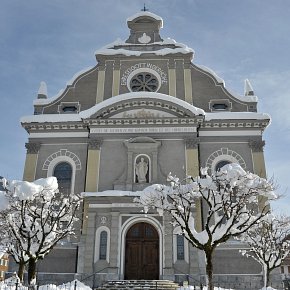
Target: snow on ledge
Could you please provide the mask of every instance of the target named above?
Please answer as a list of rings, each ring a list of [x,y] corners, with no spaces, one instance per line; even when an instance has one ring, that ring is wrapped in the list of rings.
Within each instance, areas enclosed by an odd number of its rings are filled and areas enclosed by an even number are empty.
[[[212,113],[205,113],[205,121],[218,120],[226,119],[227,120],[234,119],[239,120],[271,120],[271,119],[270,115],[266,113],[246,112],[214,112]]]
[[[135,192],[131,191],[112,190],[105,190],[107,191],[99,192],[82,192],[81,195],[83,197],[109,197],[126,196],[131,196],[133,197],[140,196],[142,192],[138,191]]]
[[[35,115],[25,116],[20,119],[20,122],[23,123],[38,123],[49,122],[53,123],[58,122],[77,122],[82,121],[81,117],[77,114],[45,114],[41,115]]]
[[[206,113],[202,109],[195,107],[192,105],[184,101],[172,96],[164,94],[152,92],[133,92],[124,94],[112,97],[98,104],[87,110],[80,112],[79,114],[83,119],[89,118],[94,114],[100,110],[115,103],[128,100],[132,100],[137,98],[141,98],[145,97],[147,99],[159,99],[165,101],[169,101],[178,105],[190,111],[195,115],[203,115]]]
[[[182,43],[179,43],[172,39],[168,38],[166,40],[162,42],[158,42],[150,43],[150,45],[163,45],[173,44],[177,47],[173,48],[161,48],[158,50],[143,50],[145,51],[139,50],[132,50],[124,48],[114,48],[117,46],[129,47],[133,45],[130,43],[126,43],[126,42],[119,39],[107,45],[102,48],[95,51],[95,55],[117,55],[119,54],[127,56],[139,56],[143,54],[154,54],[160,56],[162,56],[170,54],[183,53],[181,54],[193,53],[194,55],[194,50],[190,48],[186,45]],[[148,44],[134,44],[134,46],[140,46],[140,47],[144,46],[148,46]]]
[[[136,13],[133,15],[127,18],[127,22],[133,21],[135,19],[139,17],[145,16],[153,18],[158,21],[161,21],[161,29],[163,26],[163,19],[159,16],[151,12],[147,11],[143,11]]]

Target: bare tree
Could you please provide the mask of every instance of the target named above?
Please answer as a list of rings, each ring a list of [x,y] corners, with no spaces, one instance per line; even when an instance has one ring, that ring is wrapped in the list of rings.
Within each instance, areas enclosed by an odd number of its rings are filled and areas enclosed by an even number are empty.
[[[264,287],[268,287],[270,282],[270,274],[275,268],[279,267],[290,252],[290,221],[289,217],[276,217],[272,215],[268,215],[267,219],[262,220],[255,225],[247,232],[243,234],[238,238],[249,245],[249,249],[241,251],[243,255],[254,258],[262,266],[264,275]]]
[[[59,193],[56,177],[50,177],[45,179],[40,179],[33,182],[17,181],[13,181],[9,182],[5,180],[4,184],[6,191],[6,195],[9,200],[9,206],[6,218],[7,235],[6,244],[8,253],[12,255],[14,259],[19,265],[19,271],[20,277],[23,276],[24,264],[28,263],[28,280],[29,284],[33,284],[36,280],[36,265],[37,261],[44,258],[52,249],[59,242],[70,235],[74,235],[74,226],[77,219],[76,214],[81,199],[76,195],[66,195]]]
[[[268,212],[269,208],[266,201],[258,210],[258,200],[261,195],[269,199],[274,199],[275,195],[269,182],[252,173],[246,172],[237,164],[228,164],[210,176],[204,168],[201,171],[202,176],[194,178],[188,177],[182,181],[175,177],[169,176],[170,186],[162,185],[154,185],[149,187],[142,192],[139,199],[134,200],[144,206],[146,212],[150,207],[156,209],[162,216],[164,212],[169,213],[173,219],[173,223],[180,228],[180,232],[188,241],[193,246],[204,252],[206,260],[206,272],[208,280],[208,289],[213,290],[213,264],[212,262],[213,254],[217,246],[227,241],[231,238],[239,235],[247,231],[259,221],[263,219]],[[194,214],[194,209],[196,205],[197,201],[202,201],[205,211],[205,216],[202,231],[197,230]]]

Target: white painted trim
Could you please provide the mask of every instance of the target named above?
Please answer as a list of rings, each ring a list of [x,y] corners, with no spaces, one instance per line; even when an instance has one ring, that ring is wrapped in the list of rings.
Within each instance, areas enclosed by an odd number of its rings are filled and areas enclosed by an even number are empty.
[[[72,167],[72,171],[71,188],[71,194],[75,193],[74,192],[75,180],[76,169],[76,165],[75,163],[70,157],[66,156],[59,156],[55,158],[49,163],[47,171],[47,177],[53,176],[54,169],[56,165],[62,162],[66,162],[70,164]]]
[[[74,137],[72,138],[81,137],[88,137],[89,133],[87,132],[51,132],[47,133],[30,133],[29,138],[69,138]]]
[[[201,137],[220,136],[260,136],[262,135],[262,131],[260,130],[249,130],[231,131],[204,131],[200,130],[199,132],[199,136]]]
[[[155,228],[158,232],[159,236],[159,276],[162,276],[163,274],[164,256],[163,251],[164,253],[164,238],[163,228],[161,224],[155,219],[154,219],[149,215],[143,216],[145,215],[141,215],[137,216],[134,216],[130,218],[122,225],[120,233],[120,251],[121,249],[120,256],[120,276],[122,280],[124,278],[125,270],[125,253],[126,239],[126,235],[131,226],[137,223],[141,222],[145,222],[150,224],[155,227]]]
[[[145,133],[145,134],[150,133],[185,133],[183,132],[195,133],[196,131],[196,127],[181,127],[175,126],[173,127],[142,127],[136,128],[132,127],[114,128],[116,127],[102,128],[92,128],[90,129],[90,133],[95,134],[119,134],[136,133],[140,134]]]
[[[108,227],[104,226],[100,226],[96,231],[95,238],[95,245],[94,262],[95,264],[98,260],[99,261],[100,243],[100,235],[102,231],[106,231],[107,233],[107,251],[106,260],[109,264],[110,260],[110,230]]]

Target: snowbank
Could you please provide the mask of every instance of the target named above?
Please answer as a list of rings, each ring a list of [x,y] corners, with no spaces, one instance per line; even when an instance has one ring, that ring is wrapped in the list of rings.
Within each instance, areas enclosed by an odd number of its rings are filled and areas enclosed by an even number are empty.
[[[53,284],[43,285],[39,286],[38,290],[76,290],[74,289],[81,290],[90,290],[92,289],[88,286],[77,280],[75,280],[65,284],[59,285],[58,286]],[[16,290],[16,282],[15,277],[7,278],[4,282],[0,282],[0,290]],[[18,284],[18,290],[28,290],[28,287]]]

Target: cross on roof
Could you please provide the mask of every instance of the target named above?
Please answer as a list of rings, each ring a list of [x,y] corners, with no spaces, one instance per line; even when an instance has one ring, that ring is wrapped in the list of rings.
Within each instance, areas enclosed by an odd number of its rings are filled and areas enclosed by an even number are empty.
[[[140,10],[145,12],[146,11],[148,11],[148,10],[145,5],[145,2],[144,5],[143,9]]]

